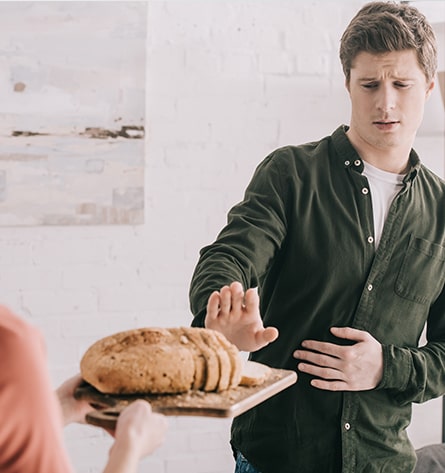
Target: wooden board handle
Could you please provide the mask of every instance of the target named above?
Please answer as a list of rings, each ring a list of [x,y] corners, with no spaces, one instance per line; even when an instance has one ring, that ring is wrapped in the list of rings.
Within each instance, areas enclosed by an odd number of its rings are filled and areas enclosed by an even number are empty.
[[[92,411],[86,415],[86,419],[87,423],[93,425],[101,427],[105,429],[114,431],[116,426],[117,420],[121,412],[124,407],[117,407],[101,410]]]

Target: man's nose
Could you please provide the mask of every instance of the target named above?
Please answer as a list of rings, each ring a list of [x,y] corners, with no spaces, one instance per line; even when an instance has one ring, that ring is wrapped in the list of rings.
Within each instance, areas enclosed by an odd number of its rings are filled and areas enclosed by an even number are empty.
[[[377,102],[377,107],[381,112],[387,113],[392,110],[396,107],[396,92],[391,85],[382,85],[378,93]]]

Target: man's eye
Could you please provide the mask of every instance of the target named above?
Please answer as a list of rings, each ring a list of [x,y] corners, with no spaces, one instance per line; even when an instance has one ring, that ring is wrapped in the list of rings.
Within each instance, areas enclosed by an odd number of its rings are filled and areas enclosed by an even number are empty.
[[[379,85],[375,83],[366,83],[362,85],[364,88],[369,89],[375,88]]]
[[[398,83],[393,84],[397,87],[400,88],[405,88],[409,86],[409,84],[397,82]]]

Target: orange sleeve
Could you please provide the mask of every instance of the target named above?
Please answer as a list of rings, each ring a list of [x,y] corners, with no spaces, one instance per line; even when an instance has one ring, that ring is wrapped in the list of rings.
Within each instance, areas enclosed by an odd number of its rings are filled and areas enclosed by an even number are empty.
[[[25,321],[17,317],[4,307],[0,307],[0,410],[2,417],[0,424],[0,472],[5,473],[73,473],[63,442],[61,412],[56,396],[51,386],[50,379],[46,364],[46,357],[42,338],[39,332]]]

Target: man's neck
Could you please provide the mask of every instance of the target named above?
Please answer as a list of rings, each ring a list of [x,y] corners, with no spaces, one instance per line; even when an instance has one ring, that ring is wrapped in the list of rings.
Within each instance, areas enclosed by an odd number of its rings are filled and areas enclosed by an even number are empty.
[[[397,174],[406,174],[410,167],[410,163],[409,158],[411,149],[411,145],[407,146],[399,146],[380,148],[371,146],[355,134],[348,131],[347,135],[351,143],[361,158],[373,166],[381,170]]]
[[[409,170],[410,166],[409,157],[409,153],[398,154],[396,149],[396,152],[380,154],[381,153],[361,153],[359,149],[359,154],[363,160],[375,167],[384,171],[389,172],[396,174],[406,174]]]

